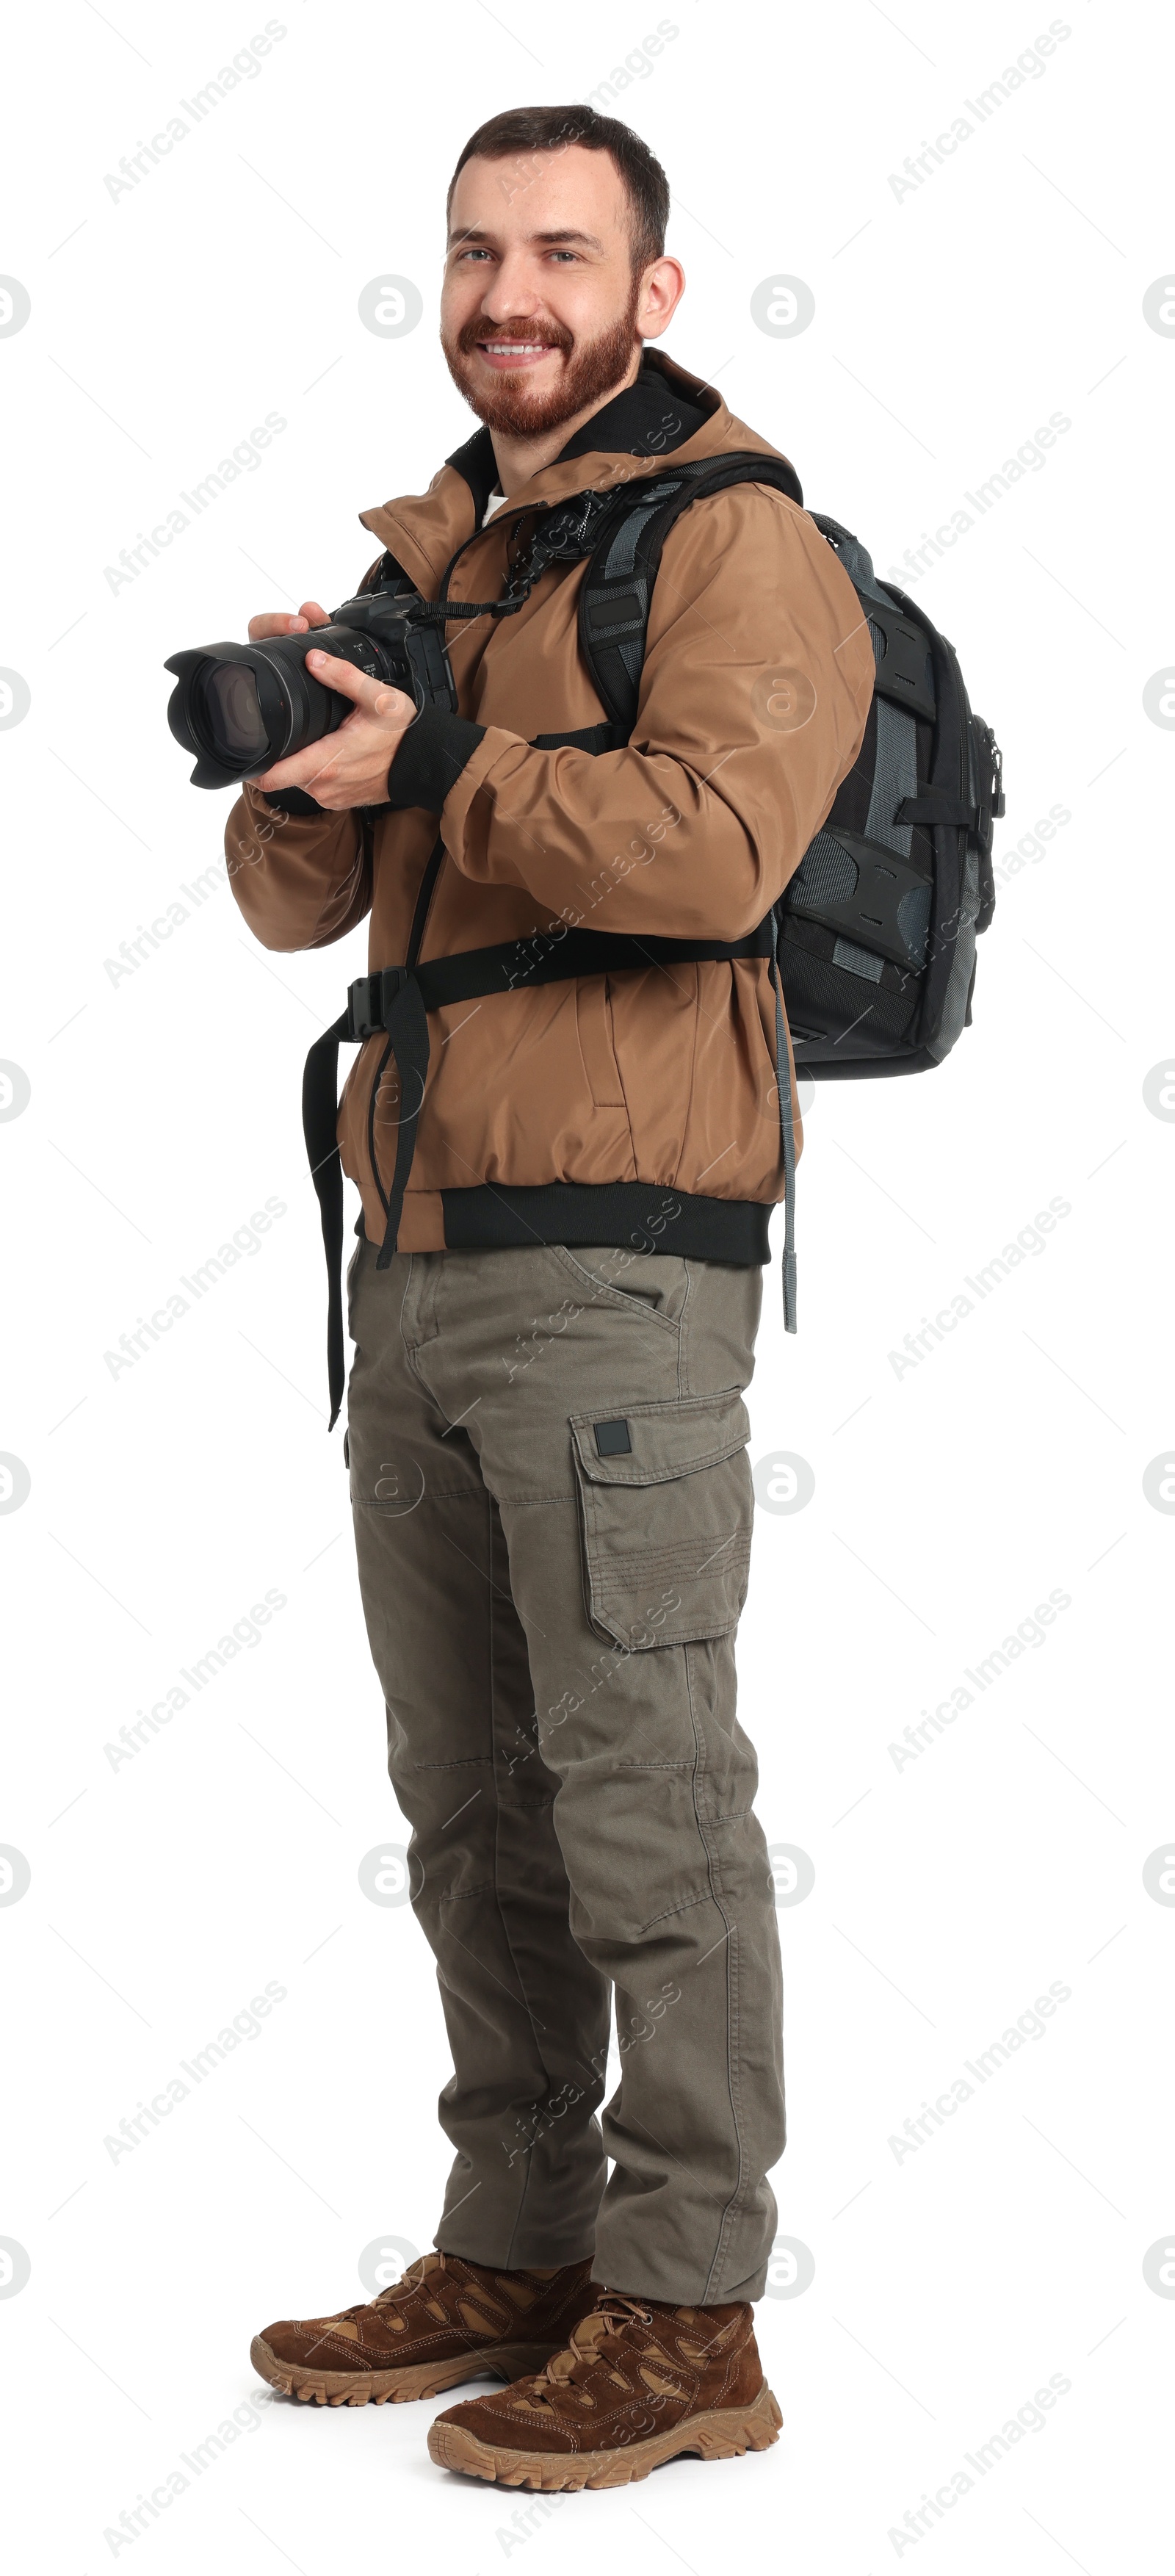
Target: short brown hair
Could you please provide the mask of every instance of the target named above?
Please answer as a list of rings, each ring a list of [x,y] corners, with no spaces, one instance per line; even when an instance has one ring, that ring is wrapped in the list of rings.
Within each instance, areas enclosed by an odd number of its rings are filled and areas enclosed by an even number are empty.
[[[663,254],[670,201],[669,185],[665,172],[641,137],[620,121],[602,116],[585,103],[566,106],[541,106],[508,110],[488,120],[473,134],[460,154],[447,195],[448,216],[457,179],[466,163],[473,157],[500,159],[519,153],[575,144],[611,154],[629,202],[633,271],[638,273]]]

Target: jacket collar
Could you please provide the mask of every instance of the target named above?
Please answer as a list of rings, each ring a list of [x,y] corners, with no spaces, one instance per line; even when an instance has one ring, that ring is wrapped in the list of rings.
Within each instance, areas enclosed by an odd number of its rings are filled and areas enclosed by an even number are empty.
[[[607,490],[624,481],[656,476],[669,452],[681,463],[742,447],[777,457],[781,452],[731,414],[716,390],[659,352],[646,350],[636,382],[603,406],[552,463],[533,476],[498,516],[513,521],[518,510],[552,504],[586,489]],[[447,460],[425,495],[396,499],[359,516],[426,596],[438,596],[440,580],[453,554],[478,529],[497,475],[490,433],[483,427]]]
[[[658,460],[701,429],[718,396],[707,406],[685,392],[685,381],[672,389],[652,353],[645,354],[636,380],[600,408],[553,460],[555,466],[590,456],[621,453]],[[479,521],[497,484],[498,470],[490,432],[484,426],[446,461],[469,483]]]

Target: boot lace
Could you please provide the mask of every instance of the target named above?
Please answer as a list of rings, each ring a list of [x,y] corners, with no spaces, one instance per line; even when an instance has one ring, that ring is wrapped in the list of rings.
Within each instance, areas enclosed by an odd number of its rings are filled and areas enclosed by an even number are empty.
[[[431,2249],[407,2266],[399,2280],[378,2293],[372,2301],[359,2303],[338,2313],[345,2319],[359,2318],[372,2307],[379,2309],[396,2305],[411,2295],[430,2277],[447,2271],[446,2255],[439,2250]]]
[[[443,2251],[430,2249],[407,2266],[400,2279],[379,2294],[373,2304],[378,2307],[395,2304],[411,2294],[432,2276],[447,2271],[447,2258]]]
[[[605,2292],[593,2310],[573,2328],[568,2346],[551,2356],[543,2372],[532,2383],[537,2394],[547,2383],[556,2389],[576,2387],[591,2372],[609,2342],[622,2338],[627,2328],[633,2324],[652,2325],[652,2311],[636,2299],[624,2293]]]

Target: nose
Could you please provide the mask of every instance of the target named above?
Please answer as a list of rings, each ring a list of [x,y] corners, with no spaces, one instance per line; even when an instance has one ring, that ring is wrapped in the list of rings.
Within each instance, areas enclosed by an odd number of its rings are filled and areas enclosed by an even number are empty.
[[[542,299],[530,268],[528,254],[522,249],[506,252],[483,297],[481,309],[487,321],[492,324],[504,322],[508,318],[536,318],[541,308]]]

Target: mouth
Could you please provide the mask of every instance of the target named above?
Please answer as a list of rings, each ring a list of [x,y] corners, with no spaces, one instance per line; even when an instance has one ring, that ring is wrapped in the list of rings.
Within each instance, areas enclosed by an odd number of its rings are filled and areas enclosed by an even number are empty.
[[[497,339],[477,342],[479,355],[492,368],[498,371],[519,370],[534,366],[557,352],[552,344],[540,341]]]

